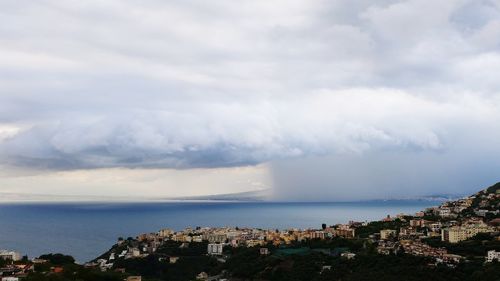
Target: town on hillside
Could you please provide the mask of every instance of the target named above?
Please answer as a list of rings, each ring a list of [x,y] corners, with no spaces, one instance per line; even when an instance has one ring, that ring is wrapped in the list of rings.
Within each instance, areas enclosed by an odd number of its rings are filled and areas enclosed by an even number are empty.
[[[414,214],[400,214],[383,218],[379,221],[367,222],[350,221],[344,224],[330,225],[324,224],[316,229],[264,229],[240,227],[195,227],[177,231],[169,229],[162,229],[155,233],[143,233],[134,238],[119,238],[110,250],[93,260],[81,265],[75,264],[72,257],[59,254],[47,254],[31,260],[15,251],[0,250],[0,275],[2,281],[35,280],[124,280],[128,281],[157,280],[420,280],[426,276],[431,280],[499,280],[482,278],[500,278],[500,182],[475,194],[458,200],[445,202],[439,206],[425,209]]]

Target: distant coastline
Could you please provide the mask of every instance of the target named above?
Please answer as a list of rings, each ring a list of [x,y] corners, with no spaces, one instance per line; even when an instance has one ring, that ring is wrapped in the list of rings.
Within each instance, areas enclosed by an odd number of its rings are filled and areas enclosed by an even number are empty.
[[[394,197],[355,200],[308,201],[292,200],[273,200],[266,196],[271,191],[267,189],[261,190],[236,193],[194,196],[162,197],[154,198],[156,197],[126,196],[97,196],[37,194],[0,192],[0,204],[13,203],[90,203],[94,202],[99,203],[135,203],[145,203],[149,202],[153,203],[170,202],[260,202],[281,203],[294,202],[327,203],[344,203],[390,201],[431,201],[440,202],[448,200],[455,200],[466,196],[462,194],[428,195],[422,196]]]

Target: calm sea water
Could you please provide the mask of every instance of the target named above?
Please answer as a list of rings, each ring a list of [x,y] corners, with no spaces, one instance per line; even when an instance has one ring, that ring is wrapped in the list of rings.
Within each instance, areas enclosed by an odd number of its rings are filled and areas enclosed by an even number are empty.
[[[112,246],[118,236],[129,237],[145,232],[154,232],[162,228],[182,229],[186,227],[207,226],[244,226],[274,229],[320,227],[322,223],[332,224],[343,223],[353,220],[361,221],[381,219],[388,214],[412,213],[437,204],[436,202],[420,201],[382,201],[378,202],[330,203],[251,203],[217,202],[147,203],[88,203],[46,204],[0,204],[0,249],[5,248],[19,251],[32,257],[51,252],[59,252],[72,255],[80,262],[91,260]]]

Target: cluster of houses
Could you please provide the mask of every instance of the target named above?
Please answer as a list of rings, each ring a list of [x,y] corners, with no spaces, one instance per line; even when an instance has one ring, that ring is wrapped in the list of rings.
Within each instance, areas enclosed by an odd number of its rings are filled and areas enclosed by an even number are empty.
[[[425,243],[426,239],[435,237],[439,237],[442,241],[454,244],[470,239],[479,234],[483,233],[500,240],[500,219],[495,219],[487,220],[484,216],[490,214],[496,217],[500,208],[500,193],[498,192],[488,194],[483,191],[472,196],[454,201],[446,202],[437,207],[428,208],[424,211],[418,212],[412,217],[399,215],[395,218],[388,217],[383,221],[389,221],[397,219],[405,223],[398,229],[383,229],[379,233],[370,235],[371,240],[378,243],[377,251],[381,254],[391,254],[403,251],[411,255],[431,257],[435,259],[437,263],[446,263],[452,265],[457,263],[464,258],[457,255],[449,254],[445,248],[438,248],[432,247]],[[490,251],[485,258],[487,262],[499,259],[499,252]]]
[[[456,243],[470,238],[479,233],[492,233],[497,232],[496,228],[486,225],[484,222],[472,224],[465,224],[462,226],[454,226],[441,229],[441,236],[437,231],[436,223],[424,221],[420,227],[402,227],[398,230],[392,229],[382,229],[379,234],[370,235],[372,241],[378,243],[377,250],[379,254],[395,254],[402,252],[413,255],[431,257],[435,259],[437,263],[455,264],[464,258],[457,255],[449,254],[445,248],[438,248],[432,247],[425,243],[426,239],[436,236],[449,243]],[[458,237],[454,234],[455,229],[465,229],[464,233],[460,233]],[[432,225],[432,229],[425,227]]]
[[[9,264],[1,268],[0,269],[0,280],[3,281],[17,281],[24,277],[26,277],[29,273],[33,271],[34,267],[32,263],[23,263],[21,264]]]
[[[292,244],[291,243],[297,241],[304,241],[310,239],[323,239],[335,237],[355,238],[355,226],[357,223],[352,222],[349,224],[341,224],[330,227],[325,226],[321,229],[297,229],[275,230],[268,230],[253,228],[238,228],[230,227],[212,228],[208,227],[188,228],[177,232],[167,229],[160,230],[158,233],[142,234],[137,237],[137,240],[142,243],[143,249],[150,249],[154,250],[164,240],[170,240],[185,243],[208,241],[207,254],[221,254],[223,246],[238,247],[245,247],[264,246],[271,242],[275,246]]]
[[[500,219],[495,219],[487,220],[487,216],[497,216],[500,211],[500,188],[496,192],[488,193],[485,191],[478,192],[477,194],[458,200],[443,203],[440,207],[426,209],[426,213],[437,215],[441,220],[441,236],[442,241],[453,243],[458,243],[469,239],[481,233],[496,233],[500,224]]]
[[[26,261],[27,262],[22,261],[22,256],[19,252],[7,250],[0,250],[0,259],[8,263],[0,268],[0,281],[17,281],[21,278],[27,276],[29,272],[33,271],[34,266],[32,262]]]
[[[448,253],[446,249],[442,248],[431,247],[427,244],[418,241],[410,240],[401,240],[401,245],[405,253],[417,256],[434,257],[437,263],[455,264],[459,262],[463,259],[461,256]]]
[[[207,241],[211,244],[224,244],[233,247],[247,246],[245,247],[262,246],[271,243],[275,245],[290,244],[295,241],[301,241],[318,238],[321,239],[336,237],[340,237],[351,238],[355,237],[355,229],[350,225],[337,225],[332,227],[325,227],[319,230],[313,229],[298,229],[276,230],[267,230],[252,228],[234,228],[230,227],[216,228],[211,228],[207,227],[194,229],[188,228],[182,231],[176,232],[167,229],[159,231],[157,234],[143,234],[137,237],[139,241],[147,241],[152,242],[157,241],[158,237],[180,242],[196,242]]]
[[[309,239],[325,239],[334,237],[355,238],[355,231],[354,227],[360,223],[349,222],[350,224],[342,224],[330,227],[324,226],[321,230],[313,229],[264,230],[263,229],[249,228],[226,227],[216,228],[207,227],[187,228],[181,231],[174,231],[170,229],[163,229],[155,233],[147,233],[139,234],[133,241],[125,240],[120,238],[117,243],[119,251],[109,253],[109,256],[100,258],[94,262],[88,263],[85,266],[92,267],[99,267],[102,271],[106,271],[112,268],[116,259],[121,258],[127,259],[145,257],[156,252],[164,241],[172,241],[181,242],[180,247],[188,247],[190,243],[194,243],[208,241],[207,254],[219,256],[222,255],[224,246],[237,247],[253,247],[258,246],[263,247],[269,243],[271,243],[276,246],[290,244],[295,241],[303,241]],[[179,257],[168,257],[168,262],[175,263]],[[127,244],[126,248],[119,247]]]

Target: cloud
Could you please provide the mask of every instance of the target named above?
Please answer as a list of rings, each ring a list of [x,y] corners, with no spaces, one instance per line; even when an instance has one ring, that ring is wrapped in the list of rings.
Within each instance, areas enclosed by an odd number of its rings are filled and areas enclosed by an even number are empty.
[[[234,193],[268,189],[271,183],[271,179],[266,165],[256,165],[258,166],[212,169],[187,169],[183,170],[163,169],[125,169],[121,168],[61,171],[53,171],[34,174],[17,174],[13,171],[0,170],[0,180],[1,184],[0,195],[5,196],[9,194],[26,200],[25,195],[46,195],[38,200],[104,200],[117,199],[134,200],[157,199],[169,199],[177,197],[216,194]],[[69,196],[69,198],[59,198],[60,195]]]
[[[462,147],[479,147],[473,136],[481,136],[481,149],[495,148],[500,124],[500,86],[495,74],[500,67],[498,35],[500,10],[498,1],[361,1],[254,1],[246,3],[231,1],[147,1],[139,3],[132,1],[68,1],[64,2],[47,0],[25,5],[13,2],[1,4],[0,32],[0,122],[2,126],[23,128],[0,138],[0,160],[3,165],[40,169],[65,170],[97,168],[169,168],[182,169],[244,166],[283,159],[392,151],[441,153],[453,151],[459,141]]]
[[[487,102],[473,95],[455,96],[454,100],[444,102],[420,97],[399,90],[387,89],[350,89],[337,91],[321,90],[293,101],[257,102],[244,104],[220,103],[199,104],[193,103],[178,105],[170,110],[144,111],[132,110],[92,116],[68,114],[60,120],[26,129],[2,141],[1,150],[5,160],[15,165],[57,169],[71,169],[115,167],[185,168],[251,165],[276,159],[302,156],[352,153],[359,154],[372,150],[429,150],[438,153],[449,148],[456,139],[470,133],[463,132],[464,128],[472,130],[478,123],[488,127],[483,131],[473,133],[497,135],[499,103]],[[186,107],[193,111],[185,111]]]

